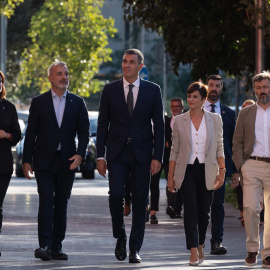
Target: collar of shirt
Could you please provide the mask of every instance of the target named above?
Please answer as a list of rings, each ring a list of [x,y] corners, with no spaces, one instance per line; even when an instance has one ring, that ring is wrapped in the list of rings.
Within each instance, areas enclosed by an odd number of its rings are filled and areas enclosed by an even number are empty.
[[[51,89],[52,98],[54,98],[55,96],[59,96]],[[61,97],[62,98],[58,98],[61,99],[64,97],[65,99],[67,94],[67,89],[65,92]]]
[[[270,106],[265,110],[256,102],[257,108],[258,109],[265,111],[268,111],[270,108]]]
[[[206,100],[204,105],[204,109],[205,109],[210,112],[212,107],[211,106],[212,103],[207,100]],[[221,111],[220,104],[220,100],[219,100],[215,103],[214,103],[216,107],[215,108],[216,113],[219,111]]]
[[[133,101],[134,106],[134,108],[137,100],[139,89],[140,83],[140,79],[138,76],[138,78],[135,82],[131,83],[134,85],[132,89],[133,97],[133,99],[134,103]],[[129,91],[129,87],[128,87],[130,83],[128,83],[123,77],[123,84],[125,99],[127,102],[127,96]]]
[[[140,78],[138,77],[136,81],[132,83],[133,85],[139,88],[140,84]],[[123,84],[124,88],[127,87],[130,83],[125,80],[123,76]]]

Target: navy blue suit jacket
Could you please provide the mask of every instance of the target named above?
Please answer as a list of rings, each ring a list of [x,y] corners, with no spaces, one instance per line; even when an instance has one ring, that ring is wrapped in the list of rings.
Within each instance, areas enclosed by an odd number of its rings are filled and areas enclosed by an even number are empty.
[[[225,159],[226,173],[226,177],[231,177],[233,173],[237,173],[237,170],[232,160],[232,143],[235,126],[236,122],[235,111],[226,106],[222,104],[220,104],[221,115],[223,123],[223,133],[224,149]]]
[[[65,108],[63,117],[60,129],[59,128],[53,104],[51,92],[50,90],[36,97],[32,100],[25,138],[23,156],[23,163],[32,163],[32,157],[33,159],[33,169],[37,171],[44,171],[49,167],[54,157],[60,141],[61,145],[61,153],[64,167],[68,172],[70,164],[74,161],[67,160],[77,153],[84,158],[86,153],[87,144],[89,143],[89,120],[86,106],[82,98],[67,91]],[[75,139],[77,133],[78,137],[78,146],[76,147]]]
[[[137,100],[133,112],[132,117],[130,118],[127,105],[124,94],[123,83],[123,79],[122,79],[106,85],[101,94],[97,132],[97,157],[106,157],[107,161],[112,161],[117,157],[124,147],[128,138],[131,138],[133,152],[138,162],[143,163],[149,162],[154,159],[162,162],[164,143],[164,121],[163,110],[160,87],[154,83],[140,79],[140,85]],[[151,120],[154,126],[152,127]]]

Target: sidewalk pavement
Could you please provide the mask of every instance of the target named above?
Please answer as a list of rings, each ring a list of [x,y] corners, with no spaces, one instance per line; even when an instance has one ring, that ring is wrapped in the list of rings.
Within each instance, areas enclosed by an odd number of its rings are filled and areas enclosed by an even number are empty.
[[[188,269],[250,269],[245,266],[244,259],[246,255],[245,238],[245,231],[238,219],[240,212],[229,204],[226,204],[225,233],[223,244],[229,250],[227,255],[210,255],[210,226],[207,233],[205,252],[205,261],[202,265],[195,267],[188,266],[189,252],[185,247],[185,240],[183,219],[170,219],[166,214],[166,199],[165,192],[166,180],[160,179],[160,210],[157,215],[159,222],[158,226],[147,223],[143,247],[140,252],[142,264],[130,264],[127,259],[122,262],[116,260],[114,253],[116,240],[112,236],[111,221],[108,204],[108,180],[98,176],[93,180],[82,180],[78,174],[75,181],[68,209],[68,220],[66,238],[63,243],[63,251],[67,253],[69,257],[68,261],[53,261],[44,262],[34,257],[34,250],[38,247],[37,228],[38,195],[35,180],[30,180],[13,177],[4,203],[4,221],[2,231],[0,235],[0,249],[2,253],[0,260],[0,270],[22,269],[26,270],[39,269],[50,269],[54,270],[63,269],[71,270],[76,269],[84,270],[91,269],[177,269],[183,270]],[[131,224],[131,215],[125,218],[127,233],[129,235]],[[251,269],[261,269],[262,261],[259,255],[257,266]]]

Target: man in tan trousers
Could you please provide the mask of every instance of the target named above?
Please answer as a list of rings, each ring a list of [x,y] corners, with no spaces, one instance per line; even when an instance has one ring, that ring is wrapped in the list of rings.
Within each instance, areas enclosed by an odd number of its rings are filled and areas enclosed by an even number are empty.
[[[239,170],[243,189],[244,216],[246,233],[247,234],[246,245],[248,253],[245,259],[246,266],[254,266],[257,262],[257,258],[260,246],[259,226],[261,209],[260,202],[261,195],[263,192],[265,207],[265,221],[263,241],[263,248],[261,251],[261,256],[263,261],[262,268],[270,268],[270,228],[269,224],[270,220],[270,71],[265,71],[254,76],[252,81],[255,94],[257,100],[256,104],[248,106],[240,111],[237,121],[233,141],[233,160],[237,169]]]

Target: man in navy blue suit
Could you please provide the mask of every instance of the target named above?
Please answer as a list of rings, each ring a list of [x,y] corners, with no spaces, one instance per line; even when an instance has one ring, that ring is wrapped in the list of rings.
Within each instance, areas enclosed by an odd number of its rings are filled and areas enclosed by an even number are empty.
[[[208,92],[209,92],[207,99],[204,105],[205,109],[211,112],[217,113],[221,115],[223,123],[223,139],[224,143],[225,163],[226,177],[232,177],[232,188],[236,187],[239,183],[239,176],[236,168],[232,160],[232,142],[235,126],[235,112],[228,107],[220,103],[220,96],[222,92],[223,84],[222,78],[218,75],[210,75],[207,79]],[[223,186],[214,192],[213,202],[211,208],[211,219],[212,227],[211,229],[212,237],[210,241],[211,243],[211,254],[221,255],[227,253],[227,249],[222,246],[223,237],[224,233],[224,219],[225,215],[224,208],[225,186],[225,180]]]
[[[112,219],[113,235],[117,240],[115,251],[116,258],[121,261],[127,257],[126,244],[127,239],[124,222],[124,207],[125,185],[130,175],[130,181],[132,197],[132,225],[129,242],[129,263],[140,263],[141,259],[139,253],[143,242],[145,227],[147,201],[149,192],[150,174],[155,174],[160,170],[162,160],[164,144],[164,122],[162,101],[160,87],[154,83],[144,80],[139,77],[139,72],[143,66],[143,55],[138,49],[130,49],[124,52],[122,64],[123,77],[122,79],[106,85],[101,93],[97,132],[97,168],[100,174],[105,177],[107,166],[109,173],[109,205]]]
[[[86,106],[82,98],[67,91],[69,83],[69,75],[67,66],[64,62],[58,61],[49,66],[48,72],[48,76],[52,89],[32,99],[24,145],[23,158],[23,170],[26,177],[31,180],[30,172],[33,173],[31,166],[33,158],[33,169],[35,172],[39,196],[38,229],[39,248],[35,250],[35,257],[45,261],[53,259],[58,260],[68,260],[68,255],[62,252],[62,242],[65,238],[66,224],[67,204],[70,197],[75,174],[75,170],[81,163],[85,156],[87,145],[89,142],[89,121]],[[77,134],[78,140],[77,148],[75,140]]]

